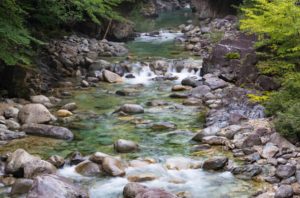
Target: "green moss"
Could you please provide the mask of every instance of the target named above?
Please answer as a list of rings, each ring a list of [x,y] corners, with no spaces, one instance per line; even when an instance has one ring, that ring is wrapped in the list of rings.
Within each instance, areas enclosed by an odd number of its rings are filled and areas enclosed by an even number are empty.
[[[230,60],[233,59],[240,59],[240,54],[237,52],[230,52],[226,54],[225,57],[225,58]]]
[[[263,103],[269,100],[269,93],[266,93],[262,95],[248,94],[247,95],[250,101],[254,103]]]

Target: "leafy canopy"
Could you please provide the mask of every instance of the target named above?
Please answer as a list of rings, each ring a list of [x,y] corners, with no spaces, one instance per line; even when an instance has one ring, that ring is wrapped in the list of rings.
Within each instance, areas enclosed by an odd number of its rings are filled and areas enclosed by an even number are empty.
[[[248,5],[247,7],[241,8],[244,18],[240,22],[240,28],[242,29],[258,35],[262,45],[268,44],[271,50],[279,56],[284,58],[291,57],[296,57],[300,55],[300,7],[296,5],[295,0],[253,0],[250,6]]]
[[[47,29],[61,29],[62,26],[67,25],[69,26],[81,21],[91,21],[99,25],[103,19],[111,19],[120,20],[122,19],[114,9],[117,6],[125,0],[1,0],[0,7],[0,61],[3,61],[6,65],[29,64],[31,53],[30,49],[34,43],[41,43],[40,41],[32,36],[34,31],[41,33],[47,34]]]

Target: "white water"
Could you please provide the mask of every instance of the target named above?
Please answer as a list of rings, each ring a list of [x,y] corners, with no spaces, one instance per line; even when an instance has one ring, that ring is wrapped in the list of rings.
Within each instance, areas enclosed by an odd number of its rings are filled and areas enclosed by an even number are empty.
[[[192,69],[186,67],[184,68],[179,72],[173,67],[173,63],[169,63],[169,65],[166,73],[162,75],[159,75],[152,71],[149,65],[150,64],[144,65],[139,64],[141,63],[136,63],[133,65],[133,69],[132,74],[136,77],[134,78],[123,78],[125,83],[132,84],[141,84],[148,85],[156,81],[152,80],[157,77],[172,76],[176,77],[176,80],[173,81],[176,83],[181,83],[181,81],[185,78],[189,77],[193,77],[199,80],[201,79],[200,72],[200,68],[196,71]],[[202,62],[198,60],[193,60],[199,64],[202,64]],[[193,61],[192,60],[188,60],[191,61]],[[127,74],[123,75],[126,76],[126,75]]]
[[[214,173],[205,172],[200,169],[193,169],[183,168],[188,164],[198,162],[194,160],[182,157],[175,157],[167,159],[172,164],[180,163],[181,170],[171,170],[166,168],[167,163],[162,163],[152,164],[140,167],[130,167],[126,169],[126,178],[124,177],[117,177],[113,178],[109,177],[105,178],[89,178],[81,176],[77,173],[75,171],[74,167],[66,167],[58,171],[60,175],[79,181],[86,183],[89,189],[90,198],[117,198],[121,197],[124,186],[128,183],[127,177],[143,174],[150,174],[155,176],[156,180],[140,183],[149,187],[162,188],[173,193],[188,192],[191,198],[221,197],[235,191],[238,186],[241,191],[241,181],[235,180],[234,176],[230,172]],[[239,182],[240,186],[236,183]]]
[[[183,35],[183,33],[179,32],[171,32],[167,30],[160,30],[157,35],[151,35],[148,33],[141,33],[140,36],[135,39],[135,41],[140,42],[144,42],[161,43],[171,41],[178,37],[184,36]]]

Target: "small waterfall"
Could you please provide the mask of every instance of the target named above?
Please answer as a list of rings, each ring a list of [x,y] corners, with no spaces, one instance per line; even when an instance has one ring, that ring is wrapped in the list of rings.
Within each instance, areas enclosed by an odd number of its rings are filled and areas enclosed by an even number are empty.
[[[140,42],[146,42],[161,43],[171,41],[173,41],[175,38],[183,36],[184,34],[179,31],[177,32],[171,32],[168,30],[158,30],[160,31],[149,33],[141,33],[140,36],[135,39],[135,41]]]

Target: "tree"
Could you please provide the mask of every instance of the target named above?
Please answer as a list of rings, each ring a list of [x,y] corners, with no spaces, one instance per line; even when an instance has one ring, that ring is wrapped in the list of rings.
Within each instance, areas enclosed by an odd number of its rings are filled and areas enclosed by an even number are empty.
[[[122,20],[122,17],[113,9],[125,0],[1,0],[0,5],[0,61],[2,60],[6,65],[27,64],[30,62],[31,52],[31,48],[34,43],[41,44],[40,38],[35,38],[32,36],[35,29],[42,33],[47,34],[49,28],[52,29],[56,29],[60,30],[62,26],[67,25],[74,24],[78,22],[88,20],[100,25],[103,19],[109,19]]]
[[[259,45],[268,45],[273,52],[280,57],[289,58],[299,57],[300,53],[300,7],[296,5],[295,0],[253,0],[251,4],[241,9],[244,17],[240,22],[240,27],[241,29],[252,33],[256,33],[259,37],[260,41]]]

